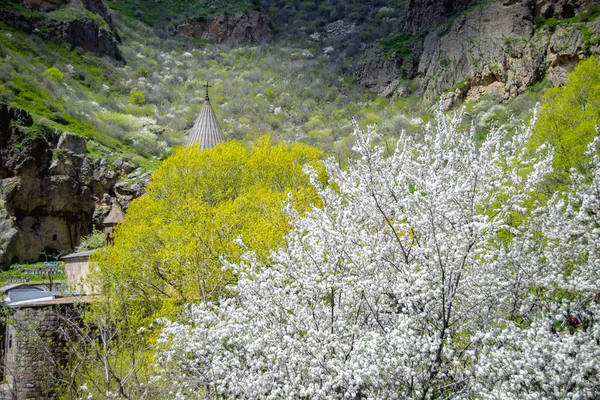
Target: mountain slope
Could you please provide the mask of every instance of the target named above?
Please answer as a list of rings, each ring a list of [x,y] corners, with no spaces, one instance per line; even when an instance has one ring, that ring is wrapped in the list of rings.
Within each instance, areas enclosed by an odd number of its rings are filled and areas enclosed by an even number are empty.
[[[385,0],[304,2],[296,1],[174,1],[24,0],[0,4],[0,103],[11,109],[20,109],[32,116],[23,133],[8,141],[13,155],[26,137],[38,135],[46,139],[49,162],[62,155],[57,140],[66,131],[86,138],[84,154],[90,165],[104,165],[115,174],[110,184],[91,190],[91,183],[79,186],[73,209],[87,209],[85,216],[62,218],[60,232],[67,232],[67,219],[77,219],[80,225],[74,238],[56,245],[51,238],[69,235],[36,231],[44,245],[30,246],[30,253],[14,252],[21,260],[33,260],[36,252],[67,252],[114,199],[125,203],[142,191],[129,189],[135,176],[143,176],[183,141],[203,102],[205,81],[212,83],[211,101],[227,139],[237,139],[248,144],[267,133],[276,141],[303,142],[317,146],[342,160],[351,155],[353,119],[360,125],[377,124],[381,142],[392,144],[403,128],[418,135],[438,94],[446,93],[448,109],[465,100],[476,100],[467,107],[480,112],[474,123],[484,135],[487,125],[528,113],[547,83],[561,84],[572,64],[598,51],[597,2],[581,2],[569,13],[571,1],[477,2],[470,1],[450,2]],[[31,214],[54,216],[49,199],[40,210],[14,205],[3,188],[3,222],[24,232],[22,222]],[[21,174],[13,168],[5,167],[3,186]],[[5,250],[16,243],[13,238],[0,239],[0,248]],[[14,256],[4,255],[4,264]]]

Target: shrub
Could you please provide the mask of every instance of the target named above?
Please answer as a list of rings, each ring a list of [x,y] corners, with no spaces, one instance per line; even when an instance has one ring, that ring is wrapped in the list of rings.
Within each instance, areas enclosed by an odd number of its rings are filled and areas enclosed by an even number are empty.
[[[63,82],[63,74],[59,69],[55,67],[52,67],[45,70],[44,74],[49,77],[59,82]]]
[[[80,252],[84,251],[97,249],[104,246],[105,242],[105,236],[103,232],[95,229],[94,228],[93,232],[86,236],[82,237],[80,243],[76,248],[76,252]]]
[[[549,18],[546,22],[546,26],[548,27],[551,32],[555,31],[555,30],[558,25],[558,20],[555,18]]]
[[[145,97],[143,93],[137,90],[134,89],[130,91],[130,96],[128,100],[128,102],[140,105],[142,105],[146,103],[146,101]]]

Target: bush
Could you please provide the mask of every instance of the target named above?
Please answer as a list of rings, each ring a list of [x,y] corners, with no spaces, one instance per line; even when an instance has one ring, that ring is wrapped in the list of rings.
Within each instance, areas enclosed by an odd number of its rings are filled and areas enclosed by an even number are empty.
[[[558,20],[554,18],[549,18],[546,22],[546,26],[548,27],[551,32],[555,31],[555,30],[558,25]]]
[[[45,70],[44,74],[49,77],[59,82],[63,82],[63,74],[59,69],[55,67],[52,67]]]
[[[82,237],[80,243],[76,248],[76,252],[80,252],[84,251],[97,249],[103,247],[105,243],[105,236],[103,232],[95,229],[94,228],[93,232],[86,236]]]
[[[130,96],[128,100],[128,102],[140,105],[142,105],[146,103],[145,97],[143,93],[137,90],[134,89],[130,91]]]

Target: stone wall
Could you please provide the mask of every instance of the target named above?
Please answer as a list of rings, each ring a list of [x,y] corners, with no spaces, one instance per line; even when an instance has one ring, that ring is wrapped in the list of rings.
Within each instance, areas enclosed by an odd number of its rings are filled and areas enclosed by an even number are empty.
[[[92,292],[92,288],[86,281],[90,269],[89,256],[83,256],[81,257],[76,257],[71,259],[65,260],[66,285],[72,290],[79,293],[87,293]]]
[[[4,378],[6,382],[3,386],[4,398],[19,399],[45,399],[54,397],[54,391],[60,378],[60,368],[66,364],[66,352],[65,348],[68,336],[68,328],[71,323],[77,323],[80,319],[76,304],[47,305],[32,304],[16,308],[7,325],[5,339]]]

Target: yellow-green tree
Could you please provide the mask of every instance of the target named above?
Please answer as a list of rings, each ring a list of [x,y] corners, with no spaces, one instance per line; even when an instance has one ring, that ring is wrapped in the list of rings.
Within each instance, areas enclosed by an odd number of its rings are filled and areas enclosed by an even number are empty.
[[[96,354],[110,353],[103,357],[96,356],[95,372],[88,372],[86,380],[106,381],[103,387],[109,387],[112,392],[125,392],[135,398],[144,385],[142,377],[152,375],[148,368],[154,333],[146,329],[159,317],[176,319],[185,304],[216,299],[227,294],[227,285],[235,280],[234,273],[223,268],[222,260],[238,261],[245,251],[254,251],[262,260],[283,242],[283,237],[289,228],[288,219],[283,209],[284,202],[291,201],[297,209],[308,209],[318,198],[302,168],[307,164],[317,165],[322,151],[302,144],[288,145],[284,144],[272,145],[268,137],[263,137],[250,149],[235,141],[224,143],[212,149],[201,151],[194,147],[179,149],[156,170],[144,196],[131,203],[125,219],[115,230],[115,245],[94,253],[93,259],[97,267],[92,278],[93,286],[102,293],[93,303],[87,317],[91,324],[111,326],[111,343],[104,347],[98,344]]]
[[[559,188],[568,182],[570,168],[575,167],[583,173],[589,160],[584,156],[588,145],[596,133],[596,125],[600,123],[600,65],[596,56],[580,63],[569,76],[568,84],[563,87],[557,87],[550,89],[545,93],[544,101],[540,110],[538,122],[531,139],[531,148],[536,148],[546,141],[555,147],[554,172],[551,178],[551,184],[554,189]]]

